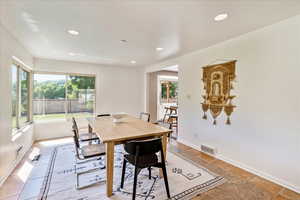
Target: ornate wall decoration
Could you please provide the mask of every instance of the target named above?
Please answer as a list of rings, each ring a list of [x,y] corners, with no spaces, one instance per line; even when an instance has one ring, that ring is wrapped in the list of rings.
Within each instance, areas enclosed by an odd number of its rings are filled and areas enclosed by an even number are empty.
[[[209,110],[214,120],[213,124],[216,125],[216,121],[217,117],[221,114],[223,110],[227,116],[226,124],[231,125],[230,117],[233,111],[236,106],[232,104],[232,101],[235,96],[231,95],[230,92],[233,88],[233,84],[232,81],[236,78],[235,71],[235,66],[236,60],[235,60],[224,63],[211,65],[203,67],[203,76],[202,80],[204,84],[204,88],[205,94],[202,96],[204,100],[202,103],[201,102],[204,113],[203,119],[207,119],[207,113]]]

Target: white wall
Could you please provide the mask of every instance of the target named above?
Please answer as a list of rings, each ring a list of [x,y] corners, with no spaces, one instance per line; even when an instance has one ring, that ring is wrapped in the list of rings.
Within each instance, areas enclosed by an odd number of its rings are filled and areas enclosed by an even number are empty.
[[[299,90],[300,80],[300,15],[265,28],[196,52],[152,66],[148,67],[147,71],[173,64],[179,64],[179,141],[197,148],[203,143],[217,148],[219,152],[219,158],[256,173],[296,191],[300,192],[300,125],[299,121],[300,107],[300,94]],[[225,125],[225,116],[219,117],[217,126],[213,126],[211,119],[207,121],[202,119],[203,113],[201,107],[203,88],[201,77],[201,67],[209,64],[217,59],[237,59],[237,80],[234,91],[237,96],[234,102],[238,106],[232,115],[232,126]]]
[[[35,71],[54,72],[74,73],[91,74],[96,74],[96,113],[103,113],[126,112],[128,113],[137,116],[139,112],[142,112],[144,108],[143,85],[143,69],[124,67],[110,67],[93,64],[72,62],[41,59],[35,59]],[[35,123],[35,135],[37,140],[53,137],[60,137],[70,135],[70,129],[71,125],[65,122],[65,120],[60,120],[49,123]],[[54,130],[53,132],[53,127],[59,127]]]
[[[27,65],[32,66],[33,64],[33,60],[31,56],[21,44],[7,32],[4,28],[0,22],[0,95],[1,93],[0,100],[0,186],[4,180],[9,174],[13,170],[14,166],[18,163],[24,154],[30,147],[33,141],[33,129],[30,125],[15,141],[12,141],[12,135],[11,102],[11,72],[12,56],[18,57],[20,59]],[[22,144],[23,148],[18,157],[16,153],[16,149],[21,146]]]

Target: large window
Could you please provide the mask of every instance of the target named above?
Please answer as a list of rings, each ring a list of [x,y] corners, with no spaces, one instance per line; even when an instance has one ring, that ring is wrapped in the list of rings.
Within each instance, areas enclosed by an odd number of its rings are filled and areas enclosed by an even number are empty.
[[[56,119],[62,119],[73,116],[78,117],[83,117],[90,116],[94,112],[95,102],[95,77],[91,76],[59,74],[34,74],[34,82],[33,105],[33,112],[35,121],[47,120]]]
[[[29,95],[30,85],[30,79],[29,75],[30,75],[29,71],[26,70],[20,65],[13,64],[11,69],[12,79],[12,95],[11,93],[12,99],[12,125],[13,129],[17,129],[22,127],[27,124],[30,120],[30,108],[29,99],[30,93]]]

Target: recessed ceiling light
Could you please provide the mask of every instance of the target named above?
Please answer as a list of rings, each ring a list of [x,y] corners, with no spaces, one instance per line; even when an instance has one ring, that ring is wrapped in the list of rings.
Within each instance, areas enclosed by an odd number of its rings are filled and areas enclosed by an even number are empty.
[[[165,48],[159,47],[157,47],[156,49],[157,51],[161,51]]]
[[[132,59],[131,64],[136,64],[136,62],[137,61],[133,60]]]
[[[87,56],[84,54],[71,52],[67,53],[71,56]]]
[[[75,30],[68,30],[68,33],[72,35],[79,35],[79,32]]]
[[[125,43],[129,42],[128,41],[124,39],[123,39],[121,40],[120,41],[120,42]]]
[[[216,21],[222,21],[226,19],[227,17],[228,19],[228,14],[227,13],[223,13],[218,15],[213,19]]]

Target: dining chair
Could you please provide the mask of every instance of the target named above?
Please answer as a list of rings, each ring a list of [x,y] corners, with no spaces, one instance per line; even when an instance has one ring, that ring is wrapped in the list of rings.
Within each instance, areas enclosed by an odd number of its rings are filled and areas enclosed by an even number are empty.
[[[78,135],[78,137],[79,141],[84,142],[88,141],[92,141],[99,140],[99,139],[96,134],[91,132],[90,130],[89,133],[79,133],[79,130],[75,117],[72,117],[72,121],[73,125],[72,124],[72,129],[75,129],[77,131]]]
[[[170,107],[166,107],[164,108],[165,110],[164,116],[162,122],[166,122],[167,117],[171,114],[169,113],[170,111]]]
[[[169,110],[170,108],[170,115],[177,115],[177,111],[178,107],[176,106],[170,106]]]
[[[111,116],[111,114],[98,114],[97,117],[102,117]]]
[[[105,151],[105,145],[103,144],[94,144],[84,145],[84,146],[80,144],[79,135],[76,129],[73,129],[73,133],[74,133],[73,137],[75,146],[75,154],[77,159],[83,161],[83,162],[78,163],[76,159],[76,165],[75,169],[77,169],[77,164],[81,164],[97,160],[105,160],[101,158],[106,154]],[[93,183],[83,186],[79,186],[79,176],[83,174],[89,173],[96,170],[105,168],[105,167],[104,163],[103,166],[96,168],[91,169],[77,173],[76,171],[76,189],[82,189],[98,183],[101,182],[105,182],[105,180],[103,180]]]
[[[165,107],[165,112],[162,122],[167,122],[170,116],[173,115],[177,115],[177,111],[178,107],[176,106],[171,106],[169,107]]]
[[[170,129],[173,131],[173,128],[176,128],[176,133],[178,133],[178,116],[176,115],[170,115],[168,120],[169,128]]]
[[[110,114],[97,114],[96,117],[98,118],[103,117],[107,117],[112,115]],[[93,130],[91,126],[90,125],[89,123],[88,128],[89,133],[93,133]],[[99,138],[97,136],[95,132],[94,134],[98,139],[98,143],[100,143],[101,142]]]
[[[150,113],[142,112],[140,114],[140,119],[146,121],[146,122],[150,122]]]
[[[122,189],[124,186],[124,182],[126,167],[127,162],[135,166],[134,173],[134,178],[133,191],[132,200],[135,200],[136,194],[137,179],[138,175],[143,168],[148,168],[149,172],[149,179],[151,179],[151,167],[161,168],[162,169],[165,186],[167,193],[168,198],[170,198],[169,186],[168,181],[166,168],[165,161],[162,144],[161,138],[152,139],[139,141],[130,141],[124,144],[124,148],[126,153],[124,156],[123,163],[121,180],[121,184],[120,188]],[[160,152],[161,158],[160,162],[156,153]]]
[[[174,132],[174,128],[176,128],[176,135],[178,132],[178,116],[176,115],[169,115],[168,119],[165,121],[157,121],[153,123],[157,125],[168,129],[172,131],[168,134],[169,141],[172,138],[176,139],[176,137],[172,137],[172,133]]]

